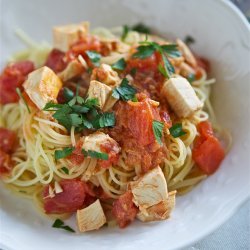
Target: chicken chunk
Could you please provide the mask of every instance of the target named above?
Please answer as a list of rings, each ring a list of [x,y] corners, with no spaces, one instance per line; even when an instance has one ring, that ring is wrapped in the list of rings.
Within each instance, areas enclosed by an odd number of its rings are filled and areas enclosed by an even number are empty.
[[[107,134],[98,131],[85,137],[83,140],[82,148],[87,151],[90,150],[100,152],[102,152],[101,148],[101,144],[102,145],[108,142],[115,144],[117,144],[117,142]]]
[[[91,78],[91,80],[97,80],[107,85],[112,86],[116,86],[120,84],[121,80],[119,77],[117,72],[112,69],[110,65],[106,64],[100,64],[102,65],[98,68],[95,68],[92,73]]]
[[[103,110],[105,105],[107,102],[110,97],[111,99],[112,89],[112,88],[101,82],[95,80],[91,80],[90,83],[88,91],[88,98],[97,98],[99,103],[100,109],[102,109]]]
[[[57,97],[59,92],[62,87],[62,83],[59,77],[49,68],[45,66],[43,67],[38,69],[34,71],[29,74],[27,79],[24,83],[23,85],[26,92],[30,98],[34,103],[40,110],[43,109],[47,102],[57,102]]]
[[[165,82],[162,88],[161,93],[161,94],[167,98],[167,100],[171,107],[177,115],[178,117],[183,118],[191,116],[195,113],[194,112],[202,108],[203,104],[202,103],[197,96],[194,90],[190,84],[185,78],[181,77],[174,77],[176,78],[171,78]]]
[[[150,207],[168,199],[168,193],[167,184],[163,173],[160,167],[158,166],[147,173],[136,181],[130,183],[131,190],[133,195],[133,201],[135,205],[139,207],[140,211],[143,212]]]
[[[62,26],[57,26],[53,28],[53,47],[58,49],[64,52],[66,52],[72,44],[76,42],[82,38],[87,35],[89,27],[89,23],[87,22],[83,22],[79,24],[73,24]]]
[[[145,222],[161,220],[165,220],[165,219],[169,218],[169,217],[171,213],[174,208],[175,204],[175,199],[176,191],[173,191],[169,193],[168,192],[168,196],[167,200],[162,201],[159,203],[150,207],[143,212],[140,212],[137,214],[137,218],[142,221]]]
[[[99,199],[87,207],[83,209],[79,210],[77,210],[77,221],[78,227],[80,232],[84,232],[94,230],[96,230],[103,226],[106,222],[106,218],[104,212],[100,203]]]
[[[189,48],[188,47],[182,40],[178,39],[176,41],[179,48],[183,56],[188,63],[193,67],[197,67],[197,63],[196,59]]]
[[[81,75],[85,70],[82,64],[76,59],[74,59],[74,60],[70,62],[64,70],[58,74],[58,75],[63,82],[64,82],[73,78]]]

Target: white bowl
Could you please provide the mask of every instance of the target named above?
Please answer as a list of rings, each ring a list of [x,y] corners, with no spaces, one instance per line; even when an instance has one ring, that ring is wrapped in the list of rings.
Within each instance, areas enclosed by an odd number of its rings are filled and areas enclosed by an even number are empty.
[[[213,91],[214,104],[217,116],[223,127],[230,129],[233,137],[233,147],[218,171],[202,183],[190,193],[177,199],[177,206],[170,220],[164,222],[147,224],[136,223],[123,230],[116,228],[105,228],[97,232],[88,233],[81,235],[72,234],[51,228],[52,222],[40,216],[30,202],[13,196],[7,191],[2,188],[0,193],[1,201],[0,216],[1,220],[0,231],[0,241],[4,249],[26,250],[53,249],[89,249],[94,250],[111,249],[174,249],[191,244],[214,230],[233,214],[238,208],[249,196],[249,165],[250,140],[249,125],[250,38],[250,29],[246,19],[229,1],[201,0],[131,0],[117,1],[113,0],[99,1],[95,0],[75,1],[50,0],[36,1],[2,0],[1,23],[2,30],[1,41],[1,66],[12,52],[23,46],[14,35],[14,30],[17,26],[22,29],[37,41],[46,40],[51,40],[51,29],[53,25],[89,20],[93,26],[105,26],[109,27],[125,24],[134,24],[140,21],[156,29],[164,35],[183,38],[187,35],[193,36],[197,40],[192,49],[199,54],[210,60],[212,67],[212,74],[218,79]]]

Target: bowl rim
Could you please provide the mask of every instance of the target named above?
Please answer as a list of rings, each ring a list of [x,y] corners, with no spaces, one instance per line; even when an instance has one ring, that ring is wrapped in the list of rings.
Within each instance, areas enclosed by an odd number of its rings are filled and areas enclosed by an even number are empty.
[[[227,208],[227,210],[224,210],[223,216],[218,216],[216,222],[212,223],[199,233],[192,237],[192,239],[185,239],[176,244],[173,248],[168,248],[172,250],[190,247],[191,246],[201,240],[207,236],[212,233],[221,226],[233,216],[250,198],[250,192],[247,190],[243,190],[238,193],[238,194],[237,198],[232,201],[234,202],[230,201],[226,204],[230,204],[230,208]],[[249,33],[250,31],[250,24],[245,16],[238,7],[234,5],[231,1],[227,0],[213,0],[218,2],[216,4],[220,4],[234,15],[238,17],[238,21],[241,22],[242,27],[248,31]],[[0,240],[0,248],[8,250],[15,250],[12,245],[11,247],[11,242],[1,242]],[[222,207],[225,208],[225,206]]]

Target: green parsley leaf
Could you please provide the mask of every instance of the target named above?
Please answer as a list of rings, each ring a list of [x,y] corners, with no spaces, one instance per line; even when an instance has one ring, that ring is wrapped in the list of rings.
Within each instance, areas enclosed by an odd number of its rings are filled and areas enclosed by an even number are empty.
[[[138,58],[143,59],[151,56],[155,51],[156,50],[154,46],[152,45],[142,45],[138,47],[137,48],[137,52],[134,54],[133,55],[134,58]]]
[[[166,78],[170,78],[171,75],[175,73],[175,69],[174,68],[168,59],[165,55],[162,55],[163,62],[163,66],[161,65],[158,66],[159,71],[164,75],[162,76],[168,77]]]
[[[66,86],[63,90],[63,95],[65,99],[66,102],[68,102],[72,99],[74,98],[74,92],[68,88]]]
[[[72,106],[76,104],[77,100],[76,96],[72,98],[68,103],[69,106]]]
[[[161,145],[162,145],[162,141],[163,133],[164,123],[159,121],[154,120],[152,124],[153,128],[154,135],[157,142]]]
[[[24,103],[29,113],[31,113],[30,109],[28,105],[21,92],[20,88],[16,88],[16,91],[20,98],[20,100],[21,98]]]
[[[124,58],[122,58],[116,62],[113,64],[112,63],[112,68],[115,70],[124,70],[126,67],[126,60],[125,62]]]
[[[187,77],[187,81],[188,80],[191,85],[193,81],[195,81],[196,77],[195,79],[195,74],[190,73]]]
[[[181,123],[176,123],[178,124],[174,124],[169,130],[171,135],[175,138],[179,137],[186,134],[186,133],[184,130],[183,132],[182,125]]]
[[[63,229],[70,232],[75,232],[75,230],[74,230],[70,227],[66,225],[65,225],[63,221],[59,219],[56,219],[52,226],[54,228],[58,228]]]
[[[44,111],[55,111],[63,107],[63,104],[59,104],[50,102],[48,103],[47,103],[43,109]],[[52,109],[53,107],[53,110]]]
[[[186,36],[186,38],[184,40],[185,44],[189,46],[194,43],[195,43],[195,39],[191,36],[190,35]]]
[[[180,57],[181,55],[180,51],[178,49],[178,45],[176,44],[165,44],[167,45],[162,45],[161,48],[168,56],[173,57]]]
[[[93,64],[94,65],[97,67],[100,66],[100,62],[101,56],[98,52],[92,51],[88,51],[90,50],[86,51],[86,53],[89,58]]]
[[[77,127],[78,126],[82,124],[82,118],[78,115],[80,114],[76,114],[72,113],[74,114],[69,114],[69,117],[71,121],[71,126]]]
[[[69,130],[70,130],[72,125],[71,124],[71,120],[69,119],[69,115],[72,111],[71,107],[67,105],[64,105],[54,113],[53,116],[59,123]]]
[[[100,114],[96,116],[92,123],[94,128],[99,129],[97,128],[112,127],[115,125],[115,117],[114,113],[102,113],[104,114]]]
[[[89,108],[85,106],[78,105],[74,105],[71,107],[73,111],[74,112],[79,114],[86,113],[89,111]]]
[[[151,33],[151,31],[149,27],[141,23],[139,23],[137,24],[133,26],[132,25],[132,30],[136,31],[140,33],[149,34]]]
[[[124,101],[132,100],[134,98],[137,91],[136,90],[134,87],[128,84],[129,82],[127,78],[124,78],[119,86],[114,89],[112,93],[112,96],[117,99],[122,99]]]
[[[69,173],[69,169],[65,167],[62,167],[61,169],[64,173],[68,175]]]
[[[130,70],[130,74],[134,77],[136,75],[137,69],[138,68],[133,68]]]
[[[108,160],[108,158],[109,158],[107,153],[104,153],[91,150],[85,151],[87,150],[82,149],[82,152],[86,158],[88,155],[89,157],[97,159]]]
[[[130,29],[128,25],[124,25],[123,28],[122,37],[121,35],[121,39],[123,42],[126,38]]]
[[[56,150],[55,153],[55,158],[56,160],[67,157],[67,156],[71,155],[74,149],[74,147],[67,147],[62,150]]]
[[[64,222],[62,220],[58,219],[56,219],[52,226],[52,227],[57,228],[59,228],[64,225]]]
[[[84,106],[90,108],[88,109],[97,108],[99,107],[99,100],[96,98],[87,98],[84,104]]]

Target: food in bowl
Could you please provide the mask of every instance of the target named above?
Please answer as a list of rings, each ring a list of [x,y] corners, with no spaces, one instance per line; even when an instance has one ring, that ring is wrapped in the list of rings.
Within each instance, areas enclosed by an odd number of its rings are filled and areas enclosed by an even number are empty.
[[[146,222],[168,219],[175,205],[175,196],[189,191],[196,185],[217,170],[225,156],[227,149],[218,138],[221,130],[216,122],[212,106],[209,100],[211,84],[215,83],[215,79],[206,79],[209,68],[209,62],[193,53],[188,46],[191,38],[184,42],[178,38],[175,43],[157,35],[151,34],[149,29],[141,24],[130,27],[109,29],[99,28],[89,31],[89,22],[53,27],[54,44],[53,48],[37,45],[19,32],[24,40],[32,45],[29,49],[15,54],[0,76],[1,127],[0,132],[0,169],[1,179],[7,187],[19,195],[33,200],[42,212],[56,219],[52,226],[74,232],[72,228],[64,224],[63,220],[75,212],[79,231],[84,232],[98,229],[106,224],[111,225],[118,224],[122,229],[136,219]]]

